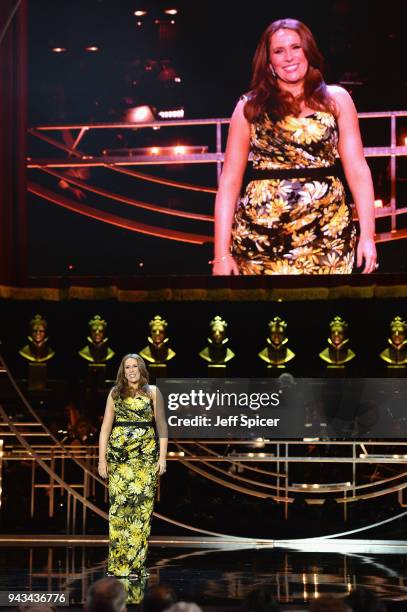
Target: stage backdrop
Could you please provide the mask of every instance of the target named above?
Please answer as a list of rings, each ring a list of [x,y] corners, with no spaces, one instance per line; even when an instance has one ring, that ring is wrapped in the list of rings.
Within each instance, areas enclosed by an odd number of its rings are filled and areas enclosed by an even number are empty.
[[[0,5],[0,68],[0,115],[1,119],[0,144],[0,283],[15,284],[24,279],[25,272],[26,236],[26,182],[25,178],[27,113],[27,1],[23,0],[18,4],[17,0],[1,0]]]

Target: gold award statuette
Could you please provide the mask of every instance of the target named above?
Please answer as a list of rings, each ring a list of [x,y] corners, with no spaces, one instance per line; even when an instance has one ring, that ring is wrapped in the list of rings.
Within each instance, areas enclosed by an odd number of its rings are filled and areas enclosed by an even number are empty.
[[[176,353],[168,346],[169,342],[169,339],[167,335],[167,329],[168,325],[167,321],[157,314],[149,323],[150,331],[150,335],[148,338],[148,345],[141,350],[139,354],[147,361],[151,364],[165,364],[175,357]]]
[[[107,325],[106,321],[96,314],[88,323],[89,327],[89,335],[87,338],[87,344],[78,352],[80,356],[91,364],[103,364],[112,358],[116,354],[108,345],[108,339],[105,334]]]
[[[25,359],[30,362],[43,363],[50,360],[55,354],[52,348],[48,344],[48,339],[46,336],[47,322],[40,314],[36,314],[30,322],[29,325],[29,329],[28,344],[19,350],[19,354]]]
[[[259,358],[266,362],[268,364],[268,368],[285,368],[285,364],[292,360],[295,356],[295,353],[287,346],[288,340],[286,333],[287,323],[278,316],[276,316],[268,323],[269,331],[269,335],[266,340],[268,345],[263,350],[258,353]]]
[[[226,336],[226,329],[229,324],[219,316],[215,316],[211,321],[209,325],[210,330],[208,339],[207,337],[208,344],[199,354],[200,357],[214,367],[224,367],[226,363],[233,359],[235,357],[235,353],[227,346],[229,340]]]
[[[395,316],[390,323],[390,335],[387,340],[389,345],[380,354],[380,358],[387,363],[389,368],[394,367],[405,368],[407,364],[407,323],[399,316]]]
[[[343,367],[355,357],[355,353],[348,347],[349,340],[347,336],[348,324],[340,316],[336,316],[330,323],[330,337],[327,339],[328,343],[328,347],[318,354],[321,359],[329,364],[328,367]]]

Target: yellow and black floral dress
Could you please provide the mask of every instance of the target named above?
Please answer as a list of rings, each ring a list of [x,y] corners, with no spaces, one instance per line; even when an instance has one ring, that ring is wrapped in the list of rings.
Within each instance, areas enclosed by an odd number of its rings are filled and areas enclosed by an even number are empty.
[[[151,399],[144,394],[138,394],[134,397],[114,400],[115,410],[115,420],[107,447],[107,457],[109,477],[109,547],[108,572],[116,576],[128,576],[134,573],[143,576],[157,482],[158,466],[158,444],[153,423],[153,408]]]
[[[241,274],[346,274],[352,272],[356,238],[351,209],[345,200],[344,186],[334,171],[329,175],[316,178],[307,175],[307,169],[332,167],[336,162],[338,139],[338,129],[335,117],[331,113],[319,111],[305,117],[286,116],[282,119],[273,121],[265,114],[262,120],[251,124],[251,149],[253,156],[253,170],[279,170],[294,171],[295,177],[279,178],[269,178],[249,181],[238,203],[233,224],[231,249]]]

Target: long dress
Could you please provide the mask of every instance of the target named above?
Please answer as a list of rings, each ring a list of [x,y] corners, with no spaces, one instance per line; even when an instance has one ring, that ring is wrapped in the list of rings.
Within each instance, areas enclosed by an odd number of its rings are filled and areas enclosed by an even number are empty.
[[[107,457],[109,477],[109,547],[108,572],[118,576],[127,576],[132,573],[143,573],[147,550],[158,472],[158,445],[153,424],[153,412],[152,401],[142,393],[125,399],[118,398],[114,402],[115,420],[107,447]]]
[[[266,113],[262,120],[251,124],[251,149],[253,156],[253,169],[305,169],[302,177],[256,180],[248,183],[236,209],[232,234],[231,250],[241,274],[346,274],[352,272],[356,237],[351,210],[345,199],[345,189],[338,176],[326,176],[315,179],[307,176],[307,168],[320,168],[334,165],[337,156],[338,128],[334,115],[328,112],[315,112],[305,117],[288,116],[273,122]]]

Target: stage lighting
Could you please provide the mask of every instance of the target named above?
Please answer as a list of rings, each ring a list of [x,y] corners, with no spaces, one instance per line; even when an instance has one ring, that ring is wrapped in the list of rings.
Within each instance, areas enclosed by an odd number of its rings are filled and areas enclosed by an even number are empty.
[[[182,108],[177,108],[179,109],[167,110],[162,110],[158,112],[158,116],[163,119],[179,119],[184,117],[184,109]]]
[[[135,12],[134,10],[134,15],[138,17],[141,17],[146,15],[147,13],[147,11],[143,10],[136,10]]]
[[[186,147],[182,145],[178,145],[173,148],[174,154],[179,155],[183,155],[187,153],[187,147]]]
[[[129,108],[126,113],[125,120],[130,123],[146,123],[155,121],[155,117],[153,111],[151,107],[147,105],[140,105],[140,106]]]
[[[106,156],[155,156],[159,155],[162,156],[180,156],[188,154],[190,155],[206,153],[208,152],[208,145],[178,145],[176,146],[162,146],[138,147],[114,149],[103,149],[102,153]],[[258,446],[257,442],[254,446]]]
[[[168,9],[164,10],[164,13],[170,15],[174,15],[178,14],[178,10],[176,9]]]
[[[96,46],[89,46],[85,48],[85,51],[92,52],[96,52],[100,49]]]
[[[375,201],[374,199],[374,204],[375,208],[383,208],[384,204],[383,205],[383,200],[381,199],[376,199]]]
[[[52,51],[56,53],[62,53],[67,51],[67,49],[62,47],[56,47],[52,48]]]

